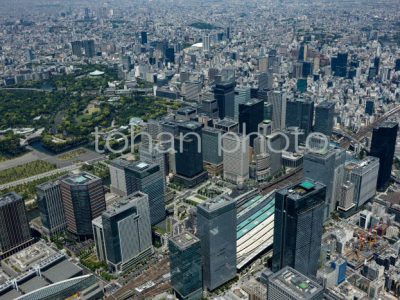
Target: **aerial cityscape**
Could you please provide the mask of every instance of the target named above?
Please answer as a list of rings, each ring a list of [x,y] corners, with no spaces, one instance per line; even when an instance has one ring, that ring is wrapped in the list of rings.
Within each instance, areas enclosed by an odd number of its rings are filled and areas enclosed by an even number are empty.
[[[0,0],[0,300],[106,299],[111,300],[139,299],[174,300],[399,300],[400,293],[400,0],[102,0]]]

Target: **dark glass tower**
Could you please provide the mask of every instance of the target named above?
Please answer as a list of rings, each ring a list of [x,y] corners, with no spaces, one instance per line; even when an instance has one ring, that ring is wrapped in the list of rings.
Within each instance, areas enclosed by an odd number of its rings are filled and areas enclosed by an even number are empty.
[[[214,88],[214,94],[215,98],[217,101],[219,113],[219,118],[222,119],[226,117],[234,118],[234,99],[235,95],[234,93],[235,83],[233,82],[221,82],[216,84]]]
[[[390,180],[394,156],[398,129],[399,128],[398,123],[392,122],[386,122],[381,125],[373,129],[373,132],[371,146],[370,155],[379,158],[380,165],[379,170],[377,186],[377,191],[384,191],[388,187]]]
[[[147,36],[147,32],[143,31],[141,33],[141,43],[142,45],[147,44],[148,41]]]
[[[0,260],[20,250],[29,245],[32,241],[29,223],[26,214],[25,206],[23,198],[19,195],[15,193],[10,193],[0,196]]]
[[[95,49],[95,41],[93,40],[87,40],[83,41],[83,47],[85,52],[85,56],[89,58],[91,58],[95,57],[96,54]]]
[[[204,170],[203,165],[203,155],[201,147],[202,133],[202,127],[201,123],[190,121],[178,123],[178,131],[179,133],[175,139],[175,152],[176,174],[175,178],[186,186],[189,187],[193,187],[207,178],[207,174]]]
[[[247,134],[254,133],[258,133],[258,126],[264,119],[264,101],[256,99],[251,99],[251,100],[239,105],[239,127],[240,133]],[[250,144],[252,147],[255,136],[250,136]],[[245,132],[243,131],[245,126]]]
[[[331,67],[332,71],[335,76],[344,77],[346,77],[347,71],[348,53],[340,53],[336,56],[338,57],[332,57],[331,63]]]
[[[202,266],[200,240],[197,237],[187,232],[185,232],[169,239],[170,264],[171,276],[171,283],[179,299],[196,300],[202,299],[202,288],[203,284],[202,277]]]
[[[304,131],[304,135],[299,136],[299,141],[304,142],[307,136],[311,133],[312,129],[313,120],[314,114],[314,102],[309,99],[298,99],[294,101],[288,101],[286,109],[286,127],[298,127]]]
[[[320,103],[316,108],[315,124],[314,129],[315,132],[319,132],[324,134],[329,137],[331,136],[333,128],[334,123],[334,119],[335,105],[334,103],[326,101]]]
[[[234,278],[236,275],[236,231],[235,229],[237,224],[236,205],[234,200],[226,196],[218,196],[197,206],[198,235],[200,239],[203,265],[203,273],[204,289],[213,290]]]
[[[273,255],[272,269],[275,273],[287,265],[308,276],[316,276],[320,254],[321,244],[321,239],[323,231],[323,221],[325,202],[326,187],[320,183],[308,179],[296,185],[285,188],[276,192],[275,201],[275,215],[274,232]]]

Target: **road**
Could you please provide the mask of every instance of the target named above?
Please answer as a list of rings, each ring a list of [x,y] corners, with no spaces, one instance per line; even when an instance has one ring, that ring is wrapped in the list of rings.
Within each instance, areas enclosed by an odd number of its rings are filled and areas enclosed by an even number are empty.
[[[100,157],[102,158],[96,158],[89,160],[84,161],[75,163],[64,167],[53,170],[43,173],[32,176],[8,183],[1,185],[0,186],[0,191],[6,189],[10,188],[27,183],[52,176],[62,173],[68,172],[79,169],[82,165],[87,163],[94,162],[99,162],[105,159],[105,157]]]
[[[0,90],[18,90],[31,91],[48,92],[52,92],[51,90],[47,89],[30,88],[0,88]]]
[[[80,163],[62,168],[57,169],[43,173],[33,176],[15,181],[1,185],[0,186],[0,191],[20,185],[30,183],[30,182],[45,178],[56,175],[61,173],[68,172],[78,169],[78,168],[83,164]]]

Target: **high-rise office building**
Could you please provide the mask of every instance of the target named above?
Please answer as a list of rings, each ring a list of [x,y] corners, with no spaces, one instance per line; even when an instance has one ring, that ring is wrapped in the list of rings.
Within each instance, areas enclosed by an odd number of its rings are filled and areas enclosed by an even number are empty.
[[[273,86],[273,76],[272,72],[271,72],[267,71],[269,72],[264,72],[259,75],[258,82],[259,82],[258,84],[259,90],[272,90]]]
[[[234,118],[234,106],[235,96],[234,91],[235,87],[235,83],[236,82],[233,81],[229,82],[217,82],[214,88],[214,94],[215,98],[217,101],[219,113],[219,117],[220,119],[224,119],[225,117]]]
[[[92,58],[96,56],[95,45],[95,41],[93,40],[86,40],[82,42],[82,46],[83,46],[85,52],[85,56],[89,58]]]
[[[335,178],[336,156],[336,151],[331,148],[323,152],[309,152],[305,153],[303,161],[304,176],[313,180],[318,181],[322,183],[326,186],[326,209],[324,219],[329,218],[330,213],[334,212],[334,208],[336,203],[336,199],[332,199],[333,194],[335,186]]]
[[[313,124],[314,114],[314,102],[310,99],[295,99],[297,100],[287,102],[286,113],[286,127],[298,127],[304,131],[304,135],[299,136],[299,140],[304,143],[307,137],[311,133]]]
[[[311,279],[300,272],[290,267],[286,267],[268,277],[267,286],[267,300],[322,300],[324,297],[324,288],[316,282]]]
[[[397,133],[399,127],[398,123],[394,122],[385,122],[378,127],[374,127],[373,132],[371,146],[370,155],[379,158],[379,164],[380,162],[377,187],[378,191],[384,191],[388,186],[390,182],[392,168],[396,144]]]
[[[354,202],[357,208],[365,204],[366,202],[374,197],[376,193],[379,170],[379,160],[378,158],[370,156],[359,162],[351,162],[345,166],[346,176],[346,180],[351,181],[354,185]]]
[[[400,71],[400,58],[397,58],[395,62],[395,69],[396,73],[398,71]]]
[[[176,136],[175,141],[175,156],[176,172],[175,179],[188,187],[192,187],[202,182],[207,179],[207,173],[203,167],[203,156],[201,144],[202,136],[202,125],[197,122],[189,121],[187,122],[182,122],[178,123],[178,127],[179,135]]]
[[[263,137],[259,137],[255,138],[254,143],[254,148],[255,154],[268,154],[270,158],[270,175],[273,176],[282,170],[282,152],[283,138],[280,134],[276,133],[270,133],[271,128],[269,121],[266,127],[259,127],[259,132]]]
[[[208,52],[210,51],[210,35],[206,34],[204,37],[203,46],[203,51]]]
[[[218,129],[210,127],[202,128],[202,143],[203,161],[210,164],[216,165],[220,165],[223,161],[223,157],[222,153],[223,152],[219,153],[220,138],[222,138],[222,131]]]
[[[223,137],[223,169],[224,179],[231,182],[241,185],[249,178],[249,138],[245,136],[235,136],[228,134]]]
[[[256,99],[251,99],[251,100],[239,105],[239,130],[241,134],[248,135],[254,133],[258,133],[258,126],[264,119],[264,102],[260,100]],[[257,135],[250,135],[249,138],[251,147],[253,146],[253,142],[256,136]]]
[[[170,47],[165,50],[165,55],[166,61],[171,63],[175,63],[175,49],[172,47]]]
[[[331,68],[334,75],[340,77],[346,77],[347,73],[347,67],[348,57],[348,53],[341,52],[343,53],[337,53],[339,54],[335,57],[332,57],[331,62]]]
[[[137,192],[119,200],[111,206],[92,222],[97,251],[99,259],[104,258],[113,271],[118,272],[123,272],[138,263],[149,255],[153,253],[149,205],[149,200],[147,195],[141,192]]]
[[[331,136],[333,128],[334,122],[335,104],[331,102],[325,101],[321,103],[316,107],[315,124],[314,129],[315,130],[313,131],[322,133],[329,137]]]
[[[203,285],[205,289],[214,290],[225,283],[233,279],[236,275],[236,226],[237,220],[236,209],[236,205],[234,200],[227,196],[218,196],[208,200],[197,206],[197,215],[198,235],[201,242],[201,246],[203,269]]]
[[[249,87],[235,87],[234,93],[235,91],[234,102],[234,120],[238,121],[239,119],[239,105],[247,102],[250,101],[251,97],[251,88]]]
[[[72,54],[78,57],[81,57],[82,55],[82,42],[80,41],[73,41],[72,43],[71,41],[72,53]]]
[[[98,177],[88,173],[83,172],[78,174],[72,173],[65,176],[60,179],[61,192],[67,226],[67,230],[79,238],[84,238],[91,237],[93,233],[91,223],[93,219],[98,217],[106,209],[105,196],[102,180]]]
[[[141,40],[141,44],[144,45],[148,43],[148,42],[147,32],[146,31],[142,31],[140,34]]]
[[[325,202],[326,187],[322,184],[318,182],[307,179],[302,182],[277,191],[275,198],[275,217],[274,232],[273,255],[272,268],[275,273],[287,265],[308,276],[316,276],[319,261],[323,228],[323,221]]]
[[[158,164],[139,161],[130,161],[118,158],[111,162],[110,167],[111,187],[110,185],[111,191],[122,196],[128,196],[135,192],[140,191],[148,195],[149,197],[150,217],[152,225],[158,224],[166,218],[165,205],[165,194],[164,175]]]
[[[271,91],[268,95],[268,100],[272,105],[272,116],[273,128],[276,129],[284,129],[286,126],[286,107],[287,105],[286,94],[280,91]]]
[[[338,209],[343,210],[341,211],[346,211],[353,207],[355,205],[354,202],[354,184],[350,181],[346,181],[341,187],[339,198],[339,202]]]
[[[36,187],[37,191],[37,201],[43,230],[46,235],[52,236],[61,232],[65,231],[67,227],[63,204],[60,184],[58,180],[53,182],[48,182],[40,185]]]
[[[25,206],[23,198],[19,195],[13,192],[0,196],[0,260],[14,253],[19,251],[33,242],[29,225],[28,219],[27,219]]]
[[[202,274],[202,268],[201,247],[200,240],[189,232],[186,232],[170,238],[169,242],[171,283],[179,299],[190,300],[198,300],[202,299],[202,289],[203,285]]]

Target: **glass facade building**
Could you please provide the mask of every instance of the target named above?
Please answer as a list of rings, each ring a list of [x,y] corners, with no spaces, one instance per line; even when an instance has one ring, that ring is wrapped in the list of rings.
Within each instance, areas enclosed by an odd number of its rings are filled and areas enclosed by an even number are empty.
[[[60,184],[58,181],[41,184],[37,188],[37,201],[41,219],[43,230],[47,235],[51,236],[58,233],[63,232],[66,228],[66,221],[62,199],[61,189]]]
[[[201,247],[203,266],[203,278],[204,288],[211,291],[231,280],[236,276],[236,227],[237,221],[235,201],[227,196],[217,196],[197,206],[197,213],[198,233],[201,243]]]
[[[171,283],[177,295],[180,299],[191,300],[197,300],[202,299],[202,287],[203,283],[202,278],[202,264],[200,242],[198,238],[187,232],[185,232],[169,239],[170,264],[171,276]]]
[[[272,270],[276,272],[288,265],[307,276],[315,276],[317,272],[321,246],[321,240],[323,229],[323,222],[326,188],[323,184],[310,180],[306,180],[298,184],[285,188],[276,192],[275,201],[275,217],[274,234],[273,253]]]
[[[378,191],[384,191],[388,186],[390,181],[393,161],[394,157],[397,135],[398,130],[399,126],[398,123],[392,122],[386,122],[375,128],[374,127],[373,132],[371,146],[370,155],[379,158],[379,170],[377,186]]]
[[[117,159],[112,162],[110,167],[111,185],[111,191],[122,196],[127,196],[137,191],[140,191],[148,195],[149,199],[151,224],[154,225],[164,220],[166,216],[165,207],[165,196],[164,173],[158,164],[139,161],[130,161],[122,159]]]

